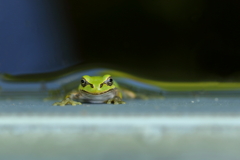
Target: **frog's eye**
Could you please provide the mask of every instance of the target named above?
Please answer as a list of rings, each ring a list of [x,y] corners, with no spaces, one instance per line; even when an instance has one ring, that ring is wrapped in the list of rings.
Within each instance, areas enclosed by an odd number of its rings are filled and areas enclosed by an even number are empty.
[[[81,84],[84,88],[87,84],[87,83],[85,79],[81,79]]]
[[[113,80],[110,76],[105,82],[108,86],[111,86],[113,84]]]

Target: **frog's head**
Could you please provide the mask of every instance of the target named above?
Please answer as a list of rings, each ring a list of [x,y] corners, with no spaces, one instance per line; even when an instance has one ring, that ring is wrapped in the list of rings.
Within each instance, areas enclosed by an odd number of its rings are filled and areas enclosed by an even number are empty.
[[[91,76],[93,77],[87,75],[83,76],[81,80],[81,84],[80,84],[78,89],[86,92],[92,94],[96,94],[96,95],[105,93],[112,89],[114,89],[116,87],[113,80],[110,75],[105,75],[101,77],[102,76]]]

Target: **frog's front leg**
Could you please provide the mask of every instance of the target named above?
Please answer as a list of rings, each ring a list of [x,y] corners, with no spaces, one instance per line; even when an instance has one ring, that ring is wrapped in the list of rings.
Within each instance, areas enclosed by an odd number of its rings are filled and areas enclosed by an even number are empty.
[[[80,105],[83,103],[75,101],[69,98],[67,98],[65,99],[60,102],[56,102],[52,105],[56,106],[60,105],[58,106],[64,106],[68,104],[72,105],[73,106]]]
[[[123,102],[122,99],[118,96],[114,96],[114,97],[106,101],[107,104],[125,104],[124,100]]]
[[[80,105],[83,103],[75,101],[72,99],[77,99],[78,96],[79,98],[79,93],[74,91],[72,92],[68,95],[65,97],[65,99],[60,102],[56,102],[52,105],[56,106],[60,105],[58,106],[64,106],[69,104],[73,106]]]

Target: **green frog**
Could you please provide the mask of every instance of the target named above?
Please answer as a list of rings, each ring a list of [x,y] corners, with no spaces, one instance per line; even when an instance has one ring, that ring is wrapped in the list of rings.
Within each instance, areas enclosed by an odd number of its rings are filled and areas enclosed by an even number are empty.
[[[75,105],[79,105],[83,104],[80,102],[87,103],[97,103],[118,104],[125,104],[125,103],[122,99],[122,95],[119,89],[117,82],[112,79],[111,75],[107,74],[103,76],[90,76],[86,75],[82,77],[78,90],[74,91],[73,91],[65,97],[65,99],[60,102],[57,102],[53,104],[54,106],[61,105],[59,106],[64,106],[68,104],[75,106]]]

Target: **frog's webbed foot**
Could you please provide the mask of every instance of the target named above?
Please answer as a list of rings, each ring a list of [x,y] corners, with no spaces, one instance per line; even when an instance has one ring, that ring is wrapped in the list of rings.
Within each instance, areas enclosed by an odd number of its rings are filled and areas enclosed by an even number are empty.
[[[124,100],[123,102],[122,99],[120,97],[116,96],[112,98],[106,101],[108,102],[105,103],[110,104],[125,104]]]
[[[60,105],[58,106],[64,106],[69,104],[73,106],[79,105],[83,104],[82,103],[75,101],[71,100],[73,99],[67,98],[65,99],[60,102],[56,102],[52,105],[56,106]]]

